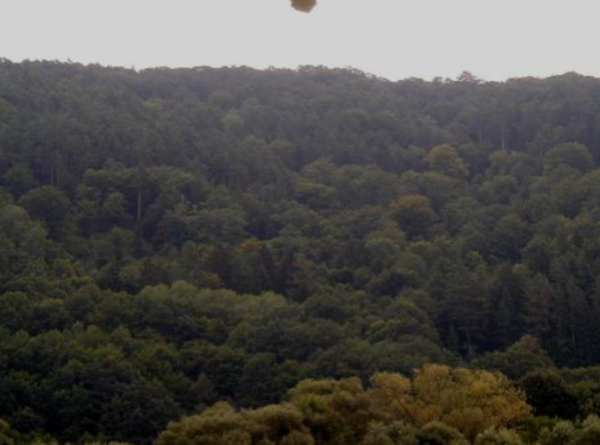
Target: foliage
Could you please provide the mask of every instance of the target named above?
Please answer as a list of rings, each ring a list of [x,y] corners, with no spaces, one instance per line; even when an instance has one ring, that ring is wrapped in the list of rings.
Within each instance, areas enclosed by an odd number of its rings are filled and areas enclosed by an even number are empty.
[[[471,440],[491,427],[504,427],[513,425],[527,418],[530,414],[530,407],[526,404],[524,395],[504,376],[484,371],[471,371],[463,368],[453,369],[447,366],[435,365],[427,365],[415,372],[413,381],[396,374],[377,374],[372,379],[372,397],[377,416],[383,419],[401,419],[421,426],[430,422],[441,422],[454,427]]]
[[[556,371],[545,369],[530,372],[521,379],[520,386],[526,394],[527,401],[533,408],[536,415],[566,419],[574,418],[579,413],[578,400],[573,391]]]
[[[513,425],[527,418],[530,411],[522,396],[503,376],[483,371],[471,371],[436,365],[429,365],[416,371],[412,381],[398,374],[378,374],[373,376],[371,388],[365,389],[358,379],[352,378],[338,380],[326,379],[302,381],[289,392],[289,401],[278,405],[250,410],[235,411],[231,406],[220,403],[200,414],[170,425],[158,440],[159,445],[172,444],[176,445],[229,443],[230,436],[246,444],[258,444],[267,439],[280,444],[293,440],[303,444],[426,444],[457,445],[470,443],[465,437],[478,438],[478,443],[497,443],[516,444],[517,434],[500,429],[497,433],[488,428]],[[254,426],[253,422],[264,422],[268,425]]]
[[[600,412],[600,389],[596,366],[600,361],[598,254],[600,250],[600,137],[599,80],[574,74],[542,79],[513,79],[502,83],[481,81],[468,73],[456,79],[385,81],[355,70],[302,67],[297,70],[214,68],[133,70],[51,62],[14,62],[0,61],[0,417],[25,436],[58,442],[123,441],[150,444],[170,421],[198,413],[222,399],[232,405],[230,416],[242,425],[231,440],[273,440],[263,423],[272,415],[292,419],[290,411],[261,411],[260,419],[247,417],[257,408],[276,405],[299,381],[331,379],[329,393],[297,395],[306,402],[295,408],[326,436],[349,442],[417,440],[426,420],[449,422],[443,427],[431,426],[431,437],[448,437],[447,428],[456,427],[471,440],[513,440],[500,428],[511,423],[499,414],[492,426],[474,414],[469,425],[457,414],[430,414],[416,425],[396,419],[369,421],[366,384],[370,376],[400,373],[393,381],[402,388],[413,370],[434,362],[455,367],[438,377],[452,387],[464,379],[506,387],[495,373],[485,379],[477,368],[499,371],[520,382],[538,413],[569,419]],[[468,392],[458,392],[466,410],[483,409]],[[302,443],[305,430],[292,421],[289,441]],[[515,412],[523,412],[517,399],[511,398]]]

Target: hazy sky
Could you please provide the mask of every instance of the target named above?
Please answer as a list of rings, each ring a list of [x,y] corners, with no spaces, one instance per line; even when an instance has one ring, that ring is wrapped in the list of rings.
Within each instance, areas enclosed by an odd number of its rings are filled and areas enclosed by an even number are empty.
[[[395,80],[407,77],[455,77],[464,70],[470,70],[478,76],[490,80],[529,75],[544,76],[571,71],[600,76],[600,0],[322,0],[311,14],[300,13],[290,8],[288,0],[0,0],[0,56],[16,61],[24,59],[53,59],[141,68],[154,66],[247,65],[257,67],[295,67],[306,64],[356,68]]]

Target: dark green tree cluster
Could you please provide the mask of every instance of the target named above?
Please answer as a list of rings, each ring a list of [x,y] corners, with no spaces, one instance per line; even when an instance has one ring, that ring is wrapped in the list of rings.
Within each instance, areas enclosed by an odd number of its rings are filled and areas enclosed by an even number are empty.
[[[536,414],[576,422],[600,411],[600,386],[596,384],[600,354],[600,173],[600,80],[572,74],[549,78],[483,82],[468,74],[455,79],[386,81],[357,71],[317,67],[260,71],[248,68],[153,69],[140,71],[73,64],[0,60],[0,417],[18,431],[52,435],[61,441],[110,440],[150,443],[171,420],[200,411],[220,399],[246,409],[279,402],[288,389],[304,378],[367,378],[377,372],[409,373],[427,363],[467,364],[501,371],[523,387]]]
[[[367,377],[372,373],[385,370],[407,373],[426,362],[452,362],[458,360],[440,347],[432,324],[418,307],[408,299],[401,299],[367,315],[368,301],[365,295],[340,287],[301,304],[272,293],[255,296],[225,290],[199,289],[183,281],[169,287],[162,285],[146,288],[137,295],[101,290],[95,285],[86,285],[57,297],[34,296],[22,291],[7,291],[0,300],[0,367],[0,415],[19,431],[45,432],[64,440],[93,439],[125,440],[141,444],[149,442],[172,420],[184,414],[199,411],[221,398],[244,407],[278,402],[290,386],[307,377]]]

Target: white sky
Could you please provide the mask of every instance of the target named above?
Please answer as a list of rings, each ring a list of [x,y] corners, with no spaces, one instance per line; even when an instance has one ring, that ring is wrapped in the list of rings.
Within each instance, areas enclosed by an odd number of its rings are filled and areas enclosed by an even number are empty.
[[[71,60],[79,62],[142,68],[156,66],[172,67],[242,65],[257,67],[296,67],[300,65],[324,65],[334,67],[353,67],[394,80],[409,77],[455,77],[466,69],[484,79],[497,80],[520,76],[544,76],[572,71],[600,77],[600,0],[322,0],[311,14],[300,13],[290,8],[288,0],[0,0],[0,56],[16,61],[27,59]]]

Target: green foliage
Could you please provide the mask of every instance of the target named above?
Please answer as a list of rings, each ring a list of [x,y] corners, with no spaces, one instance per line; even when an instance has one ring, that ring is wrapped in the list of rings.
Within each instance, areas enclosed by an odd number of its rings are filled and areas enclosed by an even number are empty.
[[[15,433],[11,430],[10,425],[6,422],[0,418],[0,445],[15,445]]]
[[[65,194],[57,188],[50,186],[44,186],[30,190],[21,197],[20,203],[27,211],[32,218],[43,221],[48,229],[50,234],[54,237],[60,236],[65,230],[70,229],[66,223],[69,215],[69,208],[70,204],[69,200]]]
[[[476,361],[477,366],[490,369],[494,369],[514,378],[519,378],[524,376],[528,373],[540,369],[550,369],[554,368],[553,362],[535,338],[529,335],[521,338],[520,340],[503,351],[494,352],[483,356]]]
[[[402,197],[392,204],[391,211],[392,218],[397,221],[401,229],[408,233],[411,237],[415,237],[425,235],[429,227],[436,219],[436,214],[431,208],[429,199],[425,196],[419,195],[408,195]]]
[[[526,394],[528,403],[532,406],[536,415],[568,419],[574,418],[579,413],[578,401],[572,390],[568,387],[566,383],[556,371],[546,369],[543,369],[527,373],[520,381],[520,385]]]
[[[371,425],[365,436],[360,444],[363,445],[418,445],[417,434],[418,429],[411,425],[401,421],[397,421],[389,424],[380,424],[376,423]]]
[[[463,435],[456,429],[439,422],[430,422],[422,427],[418,432],[417,437],[419,445],[465,445],[469,443]]]
[[[468,173],[468,166],[460,157],[457,151],[450,144],[444,144],[432,148],[427,158],[430,168],[433,170],[446,175],[454,177],[465,177]]]
[[[251,408],[275,404],[302,379],[336,378],[367,381],[373,373],[409,373],[429,363],[486,367],[523,381],[537,412],[569,418],[600,413],[600,389],[594,364],[600,362],[598,254],[600,247],[600,177],[595,165],[600,155],[600,134],[592,124],[600,119],[600,106],[594,100],[599,80],[572,74],[545,79],[516,79],[501,83],[480,81],[467,73],[457,80],[386,82],[355,70],[303,67],[299,69],[258,71],[249,68],[132,70],[50,62],[13,63],[2,58],[0,70],[0,417],[27,437],[74,442],[118,440],[150,444],[168,423],[225,399],[237,408],[221,413],[241,425],[222,440],[273,442],[271,422],[280,415],[290,430],[285,443],[311,443],[288,409],[268,411],[255,418]],[[402,423],[368,423],[359,389],[338,389],[327,395],[306,395],[302,413],[322,434],[343,443],[411,441],[421,433]],[[581,367],[560,372],[564,382],[537,369],[555,370],[555,365]],[[507,432],[489,431],[485,440],[511,441]]]
[[[565,444],[582,445],[591,445],[597,443],[600,438],[600,419],[596,416],[589,416],[584,420],[575,424],[568,422],[558,422],[552,429],[548,428],[543,431],[540,437],[540,443],[543,445],[561,445]]]
[[[171,424],[167,430],[163,432],[155,443],[159,445],[213,445],[217,444],[228,445],[249,445],[261,443],[279,443],[287,445],[314,445],[314,441],[304,424],[301,412],[292,405],[286,404],[275,406],[268,406],[261,409],[236,411],[229,405],[222,403],[214,406],[204,411],[201,415],[187,418],[180,422]]]
[[[581,144],[573,143],[559,145],[553,148],[546,154],[544,167],[549,174],[560,168],[566,168],[571,169],[579,174],[583,173],[587,173],[593,169],[594,163],[592,155],[588,148]]]
[[[523,442],[521,438],[516,432],[504,429],[497,430],[491,429],[485,432],[478,435],[475,441],[475,445],[523,445]]]

